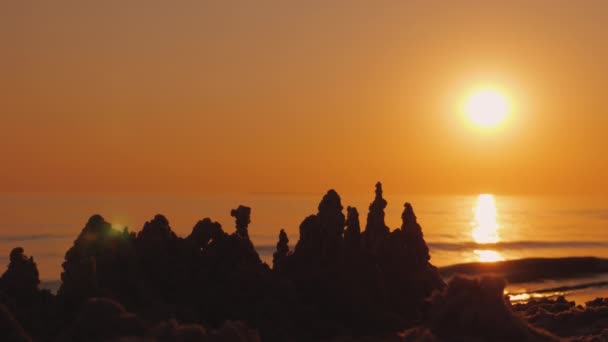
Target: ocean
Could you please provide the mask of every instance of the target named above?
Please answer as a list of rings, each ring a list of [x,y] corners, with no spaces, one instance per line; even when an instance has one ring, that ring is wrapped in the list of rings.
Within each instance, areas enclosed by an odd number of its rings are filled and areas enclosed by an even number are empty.
[[[119,229],[126,227],[136,232],[157,213],[164,214],[169,220],[174,231],[181,236],[187,236],[197,221],[206,217],[219,221],[227,232],[234,231],[234,222],[229,211],[241,204],[252,207],[252,222],[249,228],[251,238],[262,259],[270,264],[280,229],[286,229],[292,249],[298,239],[299,224],[306,216],[316,213],[318,204],[323,194],[279,194],[269,193],[206,195],[202,196],[139,194],[100,195],[96,194],[6,194],[0,194],[0,263],[8,264],[8,256],[12,248],[19,246],[37,262],[43,286],[56,290],[59,283],[62,262],[65,253],[91,215],[100,214]],[[439,267],[472,262],[489,262],[527,258],[560,258],[574,256],[608,257],[608,198],[594,197],[504,196],[493,194],[480,194],[456,196],[420,195],[392,195],[384,190],[388,205],[386,209],[386,224],[394,229],[401,225],[401,212],[406,201],[412,204],[431,252],[431,263]],[[571,276],[554,279],[549,278],[509,284],[507,290],[514,300],[524,300],[535,297],[565,295],[581,304],[598,296],[608,297],[608,274],[598,273]],[[374,197],[370,195],[342,195],[343,206],[354,206],[358,208],[363,229],[369,204]]]

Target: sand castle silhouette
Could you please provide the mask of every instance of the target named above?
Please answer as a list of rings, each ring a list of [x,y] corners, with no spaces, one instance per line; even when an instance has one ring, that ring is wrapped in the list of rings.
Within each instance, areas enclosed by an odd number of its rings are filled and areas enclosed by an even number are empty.
[[[262,262],[249,237],[250,208],[242,206],[230,211],[236,222],[236,231],[228,235],[219,223],[206,218],[198,222],[187,237],[176,236],[165,216],[157,215],[137,233],[116,230],[100,215],[92,216],[65,255],[61,286],[56,296],[41,288],[36,263],[19,248],[12,250],[7,271],[0,278],[0,337],[4,341],[202,341],[292,341],[346,340],[368,337],[404,340],[449,341],[488,340],[519,341],[554,341],[556,337],[531,325],[513,310],[524,312],[529,321],[562,336],[571,336],[567,327],[584,315],[588,329],[579,334],[602,336],[602,324],[606,323],[608,304],[601,300],[587,308],[577,308],[562,299],[512,306],[503,295],[504,281],[496,278],[469,279],[456,276],[446,286],[437,269],[430,262],[430,254],[412,206],[405,203],[401,228],[392,230],[385,224],[384,211],[386,205],[381,184],[377,182],[374,199],[370,205],[365,229],[361,231],[357,208],[347,207],[345,217],[340,196],[332,189],[323,196],[316,214],[306,217],[300,225],[300,237],[292,251],[289,246],[289,239],[284,230],[280,231],[272,268]],[[566,320],[564,325],[551,324],[557,320]]]

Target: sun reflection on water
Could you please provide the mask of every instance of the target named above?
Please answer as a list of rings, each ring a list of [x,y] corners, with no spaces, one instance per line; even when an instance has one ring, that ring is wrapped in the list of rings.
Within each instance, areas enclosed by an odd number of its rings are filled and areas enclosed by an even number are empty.
[[[512,294],[505,290],[505,295],[509,295],[509,300],[514,303],[519,302],[525,302],[531,299],[550,298],[555,298],[561,296],[568,295],[568,293],[559,291],[541,293],[533,292],[524,292],[516,293]]]
[[[494,196],[490,194],[482,194],[478,197],[476,205],[474,208],[474,220],[472,223],[473,228],[472,235],[474,241],[479,244],[494,244],[500,241],[500,238],[498,233],[499,227],[497,219],[497,211]],[[497,251],[488,249],[474,251],[480,262],[492,262],[504,260],[504,259]]]
[[[494,250],[474,250],[474,252],[478,257],[479,261],[484,262],[490,262],[503,261],[504,259],[501,254]]]

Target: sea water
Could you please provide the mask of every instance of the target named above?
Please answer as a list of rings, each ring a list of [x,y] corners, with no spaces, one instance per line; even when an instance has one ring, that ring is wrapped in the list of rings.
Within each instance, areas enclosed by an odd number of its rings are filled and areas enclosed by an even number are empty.
[[[118,230],[127,227],[133,231],[139,231],[145,222],[158,213],[164,214],[177,234],[185,238],[197,221],[207,217],[220,222],[226,232],[234,232],[234,221],[229,211],[241,204],[253,208],[249,234],[262,259],[270,265],[280,229],[285,229],[290,240],[290,248],[294,247],[299,235],[299,225],[306,216],[316,213],[318,204],[323,194],[302,194],[270,193],[202,195],[130,194],[6,194],[0,194],[0,263],[7,264],[10,250],[18,246],[25,248],[25,253],[35,258],[44,286],[57,288],[64,255],[91,215],[100,214]],[[400,227],[402,210],[405,201],[412,204],[430,249],[432,263],[438,267],[476,261],[485,262],[536,257],[556,258],[570,256],[592,256],[608,258],[608,201],[603,197],[565,196],[502,196],[498,194],[448,195],[399,195],[384,193],[388,204],[386,211],[386,224],[393,229]],[[571,285],[601,283],[602,275],[595,275],[590,279],[546,279],[530,283],[509,285],[508,291],[520,294],[517,298],[526,299],[533,295],[544,296],[565,294],[579,302],[598,296],[608,296],[608,287],[596,285],[553,293],[541,291]],[[363,230],[369,203],[374,199],[371,195],[342,195],[342,205],[358,207]]]

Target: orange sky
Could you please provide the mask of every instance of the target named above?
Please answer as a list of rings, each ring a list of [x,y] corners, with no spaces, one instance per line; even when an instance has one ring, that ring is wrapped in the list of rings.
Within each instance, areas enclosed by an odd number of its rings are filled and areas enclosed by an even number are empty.
[[[321,192],[332,186],[347,193],[368,192],[378,178],[396,193],[445,193],[606,194],[608,190],[608,93],[608,1],[584,1],[430,1],[238,1],[10,1],[0,3],[0,191],[217,193],[222,192]],[[497,84],[508,92],[514,107],[508,123],[492,134],[472,129],[457,112],[457,105],[473,88],[486,83]]]

